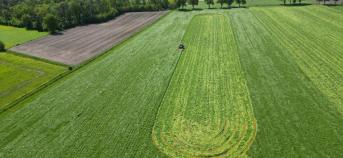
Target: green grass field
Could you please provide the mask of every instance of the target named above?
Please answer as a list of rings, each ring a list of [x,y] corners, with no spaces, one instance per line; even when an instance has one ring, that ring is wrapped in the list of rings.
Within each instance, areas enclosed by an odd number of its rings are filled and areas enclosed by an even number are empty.
[[[49,81],[65,71],[66,69],[62,67],[50,64],[32,59],[19,56],[8,53],[0,53],[0,112],[6,109],[15,101],[35,90],[41,86],[49,82]],[[46,35],[48,33],[33,31],[28,31],[24,29],[5,26],[0,26],[0,40],[4,42],[7,49],[18,44]]]
[[[104,56],[68,76],[53,86],[43,91],[26,102],[18,106],[16,110],[8,111],[0,116],[0,153],[6,157],[16,157],[22,155],[29,157],[36,156],[47,156],[51,157],[62,155],[69,157],[145,157],[150,158],[164,155],[152,144],[151,133],[159,104],[175,66],[179,54],[177,47],[182,38],[188,23],[194,13],[174,12],[124,44],[114,49]]]
[[[258,129],[255,141],[248,154],[254,157],[342,157],[342,136],[343,126],[341,126],[343,120],[342,116],[341,91],[343,84],[339,76],[342,72],[342,63],[336,60],[342,60],[340,51],[341,45],[338,41],[342,32],[332,24],[317,17],[328,16],[319,13],[322,11],[331,11],[324,7],[316,7],[293,8],[253,8],[249,10],[235,10],[229,14],[240,50],[240,59],[246,75]],[[331,62],[327,62],[332,55],[338,57]],[[327,33],[328,37],[322,37],[322,32]],[[330,42],[338,43],[327,47]],[[335,83],[337,88],[329,87]],[[320,27],[325,24],[327,27]],[[305,25],[310,23],[315,25]]]
[[[66,71],[66,68],[54,65],[28,58],[18,56],[7,53],[0,53],[0,98],[1,96],[0,105],[0,112],[8,108],[12,102],[17,100],[38,88],[39,87],[49,82],[49,81],[65,71]]]
[[[322,6],[305,6],[303,7],[253,7],[246,9],[221,10],[217,9],[181,12],[174,11],[144,31],[90,63],[79,69],[9,110],[0,114],[0,157],[141,157],[147,158],[172,156],[177,157],[317,157],[343,157],[343,112],[343,53],[343,21],[342,11]],[[181,40],[186,46],[186,50],[181,53],[177,48]]]
[[[0,25],[0,41],[4,42],[4,43],[7,49],[14,46],[28,41],[34,39],[41,37],[48,34],[45,32],[31,31],[24,29],[26,28],[19,28],[8,26],[6,26]]]
[[[342,11],[343,11],[343,5],[339,5],[341,6],[333,6],[332,8]]]

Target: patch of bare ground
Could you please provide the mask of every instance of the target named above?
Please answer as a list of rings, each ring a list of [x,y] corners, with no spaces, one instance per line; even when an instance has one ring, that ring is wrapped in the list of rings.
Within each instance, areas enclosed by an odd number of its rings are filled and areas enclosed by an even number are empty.
[[[57,35],[51,35],[35,40],[26,43],[12,48],[9,50],[19,53],[44,59],[69,65],[77,65],[94,57],[103,53],[112,47],[128,38],[139,31],[147,25],[151,24],[162,16],[168,12],[162,11],[160,12],[135,12],[127,13],[115,19],[105,23],[77,27],[64,31]]]

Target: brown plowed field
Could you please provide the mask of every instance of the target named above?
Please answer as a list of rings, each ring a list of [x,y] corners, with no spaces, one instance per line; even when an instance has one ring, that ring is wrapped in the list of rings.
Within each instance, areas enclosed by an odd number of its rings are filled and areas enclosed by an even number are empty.
[[[11,48],[12,51],[53,61],[69,65],[77,65],[98,55],[109,49],[115,45],[126,39],[146,26],[154,22],[168,12],[133,12],[131,13],[127,13],[115,19],[105,23],[82,26],[67,30],[61,33],[61,35],[51,35]]]

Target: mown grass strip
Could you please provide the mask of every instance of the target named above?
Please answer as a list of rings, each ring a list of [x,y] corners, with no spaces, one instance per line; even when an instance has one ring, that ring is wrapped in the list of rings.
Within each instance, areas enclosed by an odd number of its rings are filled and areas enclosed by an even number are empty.
[[[290,9],[281,9],[279,10],[271,9],[260,11],[265,15],[260,17],[264,19],[268,18],[268,19],[276,24],[272,29],[281,33],[274,34],[285,44],[283,46],[291,51],[291,55],[295,58],[295,60],[302,70],[321,91],[334,103],[333,105],[342,115],[343,113],[343,57],[342,53],[343,44],[338,41],[343,41],[343,28],[334,27],[329,25],[327,30],[324,29],[325,21],[320,21],[316,18],[312,18],[306,12],[302,14],[298,10]],[[292,20],[297,17],[300,20]],[[316,25],[307,25],[311,23]]]
[[[289,48],[292,45],[305,45],[312,42],[311,38],[301,41],[296,40],[302,35],[298,33],[292,33],[294,30],[286,25],[298,19],[283,13],[282,9],[292,9],[290,8],[277,7],[273,8],[256,8],[232,10],[228,16],[233,20],[230,20],[238,43],[240,59],[247,81],[254,111],[255,116],[258,122],[258,132],[255,140],[248,153],[249,157],[319,157],[342,157],[342,146],[337,145],[342,141],[343,130],[341,125],[342,117],[335,107],[335,105],[312,81],[300,67],[292,53],[296,52],[300,47],[296,49]],[[271,14],[279,17],[271,20],[263,11],[269,12],[271,10],[277,10]],[[314,54],[313,50],[309,49],[301,54]],[[305,25],[308,21],[304,18],[301,18]],[[284,25],[285,29],[279,30],[280,25]],[[301,7],[297,7],[293,10],[301,10]],[[280,23],[275,22],[280,20]]]
[[[159,111],[153,132],[153,140],[159,149],[170,156],[177,157],[219,157],[228,156],[232,157],[244,155],[248,149],[254,138],[256,130],[256,123],[253,114],[249,96],[244,77],[242,73],[238,57],[236,43],[231,29],[228,20],[225,16],[217,14],[205,14],[194,17],[188,28],[183,41],[186,45],[186,49],[183,53],[179,63],[176,69]]]

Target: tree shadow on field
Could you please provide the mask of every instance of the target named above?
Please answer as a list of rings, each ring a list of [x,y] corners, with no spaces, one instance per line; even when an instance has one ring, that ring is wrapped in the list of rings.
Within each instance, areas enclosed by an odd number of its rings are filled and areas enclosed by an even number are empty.
[[[221,9],[227,10],[234,9],[247,9],[250,7],[246,6],[239,6],[241,7],[237,6],[232,6],[228,7],[218,8]]]
[[[309,3],[297,3],[295,4],[281,4],[281,6],[293,7],[297,7],[306,6],[313,5]]]
[[[50,35],[57,36],[63,35],[63,32],[54,32],[56,33],[53,33]]]
[[[178,11],[184,12],[197,11],[201,11],[204,9],[200,8],[196,8],[192,9],[178,9]]]

